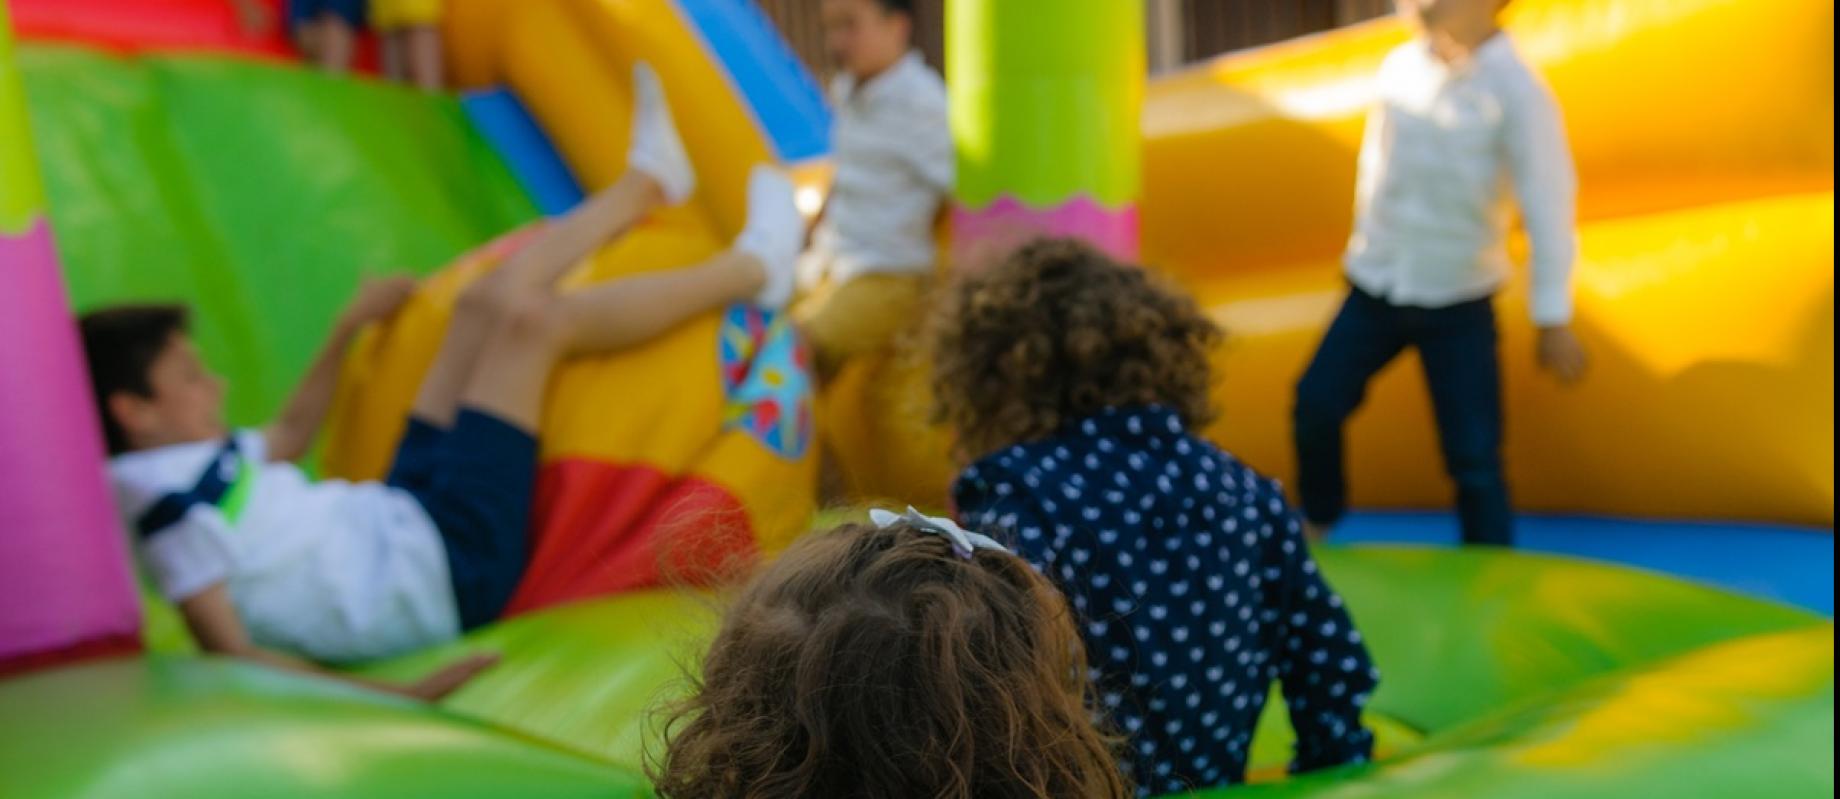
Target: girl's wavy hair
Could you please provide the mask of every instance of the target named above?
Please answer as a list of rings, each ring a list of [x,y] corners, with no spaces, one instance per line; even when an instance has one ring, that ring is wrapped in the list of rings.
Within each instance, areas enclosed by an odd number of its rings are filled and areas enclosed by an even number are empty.
[[[1120,264],[1092,247],[1074,240],[1045,239],[1026,245],[991,269],[961,278],[943,294],[930,321],[926,347],[931,364],[935,419],[955,432],[959,455],[970,460],[1012,445],[1048,437],[1067,425],[1111,407],[1159,404],[1175,410],[1192,430],[1213,421],[1211,354],[1224,335],[1190,296],[1141,268]]]
[[[820,797],[1085,798],[1110,799],[1132,795],[1108,737],[1096,727],[1080,640],[1063,597],[1022,559],[1004,552],[980,550],[968,559],[955,554],[948,539],[903,522],[881,528],[851,523],[796,543],[744,588],[727,613],[688,698],[666,714],[664,753],[648,766],[659,795],[668,799]]]

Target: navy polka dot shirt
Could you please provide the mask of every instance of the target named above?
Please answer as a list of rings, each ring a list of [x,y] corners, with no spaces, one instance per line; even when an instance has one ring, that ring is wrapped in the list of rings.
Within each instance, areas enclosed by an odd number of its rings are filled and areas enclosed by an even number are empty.
[[[1293,772],[1366,760],[1373,740],[1359,717],[1379,677],[1342,601],[1322,579],[1279,487],[1214,446],[1188,433],[1176,412],[1158,407],[1111,410],[1079,422],[1054,437],[997,452],[964,471],[953,488],[961,523],[998,534],[1065,592],[1081,623],[1094,685],[1113,724],[1130,737],[1131,760],[1125,764],[1144,796],[1243,782],[1250,743],[1273,680],[1281,683],[1298,741]]]

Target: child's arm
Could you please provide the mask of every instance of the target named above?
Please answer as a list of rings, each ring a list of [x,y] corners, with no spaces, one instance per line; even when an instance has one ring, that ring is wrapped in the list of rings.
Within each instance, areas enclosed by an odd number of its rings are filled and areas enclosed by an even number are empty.
[[[1287,508],[1270,520],[1276,532],[1283,583],[1277,594],[1280,628],[1277,632],[1279,676],[1297,742],[1291,772],[1298,773],[1367,760],[1372,755],[1373,735],[1362,723],[1361,713],[1378,682],[1378,673],[1360,635],[1339,597],[1323,578],[1307,546],[1298,515]],[[1270,496],[1282,506],[1282,491],[1273,484]]]
[[[329,676],[376,690],[399,694],[426,701],[437,701],[460,687],[481,671],[497,662],[497,657],[492,655],[474,655],[460,660],[411,685],[397,685],[334,673],[303,659],[261,648],[250,639],[234,608],[225,585],[218,583],[181,602],[179,607],[191,632],[205,651],[245,659],[279,669],[321,676]]]
[[[1532,250],[1530,311],[1539,330],[1538,355],[1540,364],[1566,383],[1580,379],[1587,365],[1584,350],[1569,327],[1572,315],[1572,272],[1577,253],[1575,226],[1577,179],[1560,109],[1548,89],[1532,80],[1506,102],[1505,147],[1515,193]]]
[[[939,195],[943,203],[949,200],[954,190],[956,179],[956,148],[944,108],[939,108],[918,124],[907,148],[903,150],[915,172],[925,184]]]
[[[369,282],[361,288],[357,297],[335,324],[331,335],[314,360],[291,398],[275,421],[264,431],[269,461],[297,461],[307,455],[331,406],[344,356],[350,345],[365,325],[388,318],[412,295],[416,284],[412,278],[398,277]]]

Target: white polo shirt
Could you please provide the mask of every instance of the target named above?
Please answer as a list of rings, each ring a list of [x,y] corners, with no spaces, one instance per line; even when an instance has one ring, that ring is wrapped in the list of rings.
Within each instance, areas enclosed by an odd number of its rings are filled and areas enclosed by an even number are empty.
[[[217,439],[119,455],[108,464],[116,500],[142,561],[166,598],[177,603],[224,582],[241,619],[256,644],[335,664],[392,656],[453,639],[461,631],[445,549],[437,528],[411,495],[379,483],[311,482],[296,465],[266,461],[266,442],[260,432],[242,431],[233,436],[234,448]],[[192,493],[210,471],[224,490],[219,500],[209,502]]]
[[[825,216],[815,232],[813,244],[800,266],[800,284],[808,289],[827,279],[840,283],[866,273],[931,273],[937,258],[933,226],[938,209],[952,191],[956,167],[944,81],[915,53],[909,53],[892,68],[860,85],[847,73],[834,79],[830,92],[834,108],[833,149],[835,176]]]
[[[1378,101],[1368,120],[1359,162],[1356,221],[1345,259],[1346,273],[1357,287],[1398,305],[1436,308],[1490,296],[1507,280],[1512,265],[1504,245],[1517,209],[1531,242],[1531,314],[1538,325],[1569,323],[1572,313],[1571,275],[1576,254],[1575,223],[1576,175],[1560,112],[1550,90],[1524,61],[1506,34],[1499,34],[1478,48],[1469,60],[1453,67],[1436,57],[1422,40],[1408,43],[1388,56],[1378,76]]]

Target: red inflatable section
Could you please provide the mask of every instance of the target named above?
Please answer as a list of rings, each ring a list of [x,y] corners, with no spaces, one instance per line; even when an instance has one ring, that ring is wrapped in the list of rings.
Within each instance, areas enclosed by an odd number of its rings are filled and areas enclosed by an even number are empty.
[[[136,654],[142,651],[142,642],[138,634],[128,634],[95,639],[60,649],[0,660],[0,679],[55,666],[64,666],[83,661],[104,659]]]
[[[566,602],[613,594],[659,584],[710,585],[742,572],[758,560],[759,553],[745,510],[730,490],[696,477],[673,477],[654,468],[566,458],[547,463],[539,474],[531,562],[506,614],[518,614]]]
[[[266,35],[251,35],[242,29],[232,0],[8,0],[17,39],[24,41],[48,41],[76,43],[126,53],[153,51],[203,51],[292,62],[300,58],[285,29],[285,0],[260,0],[271,9],[275,25]],[[366,37],[360,41],[358,68],[371,72],[376,62],[374,44]]]

